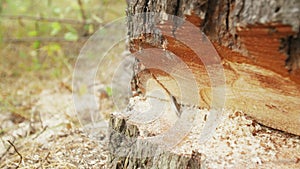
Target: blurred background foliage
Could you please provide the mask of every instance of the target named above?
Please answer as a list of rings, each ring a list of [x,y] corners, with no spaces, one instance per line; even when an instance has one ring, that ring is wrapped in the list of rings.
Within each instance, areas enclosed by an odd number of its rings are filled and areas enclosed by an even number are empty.
[[[71,83],[73,70],[75,62],[80,50],[88,38],[103,25],[113,20],[125,15],[126,2],[123,0],[0,0],[0,97],[0,113],[5,112],[13,113],[24,118],[29,118],[30,105],[35,101],[35,96],[41,92],[44,88],[55,88],[55,85],[60,84],[64,85],[69,90],[71,90]]]

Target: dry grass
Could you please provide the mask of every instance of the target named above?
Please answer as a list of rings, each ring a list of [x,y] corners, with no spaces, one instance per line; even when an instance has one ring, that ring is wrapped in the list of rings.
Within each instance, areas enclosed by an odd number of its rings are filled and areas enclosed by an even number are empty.
[[[11,147],[7,153],[6,158],[1,164],[0,168],[13,168],[19,166],[19,168],[105,168],[106,159],[106,155],[104,146],[105,144],[103,140],[97,141],[91,139],[84,135],[83,131],[77,129],[68,130],[62,131],[50,137],[47,144],[39,142],[38,140],[32,140],[32,137],[29,137],[23,140],[22,143],[15,143],[18,153]],[[21,163],[19,164],[21,158],[19,157],[23,157]]]

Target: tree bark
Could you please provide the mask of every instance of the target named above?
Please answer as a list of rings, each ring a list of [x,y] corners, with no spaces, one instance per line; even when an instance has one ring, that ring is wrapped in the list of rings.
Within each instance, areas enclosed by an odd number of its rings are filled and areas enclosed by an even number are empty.
[[[268,0],[256,1],[234,0],[190,0],[186,1],[180,0],[133,0],[128,3],[127,16],[132,16],[139,13],[148,12],[164,12],[171,15],[182,17],[196,26],[206,34],[221,57],[226,79],[226,100],[225,105],[226,109],[241,110],[261,124],[293,134],[300,135],[300,28],[300,2],[296,0]],[[194,100],[190,97],[182,97],[177,88],[175,80],[163,72],[156,70],[146,70],[138,73],[133,82],[133,90],[146,94],[148,89],[153,87],[149,81],[156,81],[161,86],[182,105],[193,105],[203,109],[211,107],[212,95],[210,80],[203,64],[194,61],[197,56],[186,46],[178,43],[174,37],[159,35],[153,32],[145,34],[138,34],[142,30],[146,30],[153,25],[147,23],[147,16],[141,15],[136,19],[143,22],[136,22],[128,21],[129,46],[132,54],[142,49],[153,48],[167,49],[183,60],[195,74],[199,75],[196,81],[201,88],[197,92],[201,98],[200,102]],[[110,160],[112,168],[201,168],[203,161],[200,154],[188,153],[184,155],[172,152],[161,154],[160,158],[144,158],[136,160],[129,157],[118,157],[112,154]],[[124,117],[112,116],[110,123],[111,128],[110,135],[110,147],[117,147],[122,143],[116,133],[130,133],[132,125],[134,129],[133,136],[140,137],[141,128],[128,122]],[[136,68],[141,71],[143,63],[140,55],[137,59]],[[141,151],[146,151],[154,147],[145,145]],[[182,88],[190,88],[188,84]],[[173,166],[169,165],[168,161],[173,164]],[[177,34],[175,29],[173,33]]]

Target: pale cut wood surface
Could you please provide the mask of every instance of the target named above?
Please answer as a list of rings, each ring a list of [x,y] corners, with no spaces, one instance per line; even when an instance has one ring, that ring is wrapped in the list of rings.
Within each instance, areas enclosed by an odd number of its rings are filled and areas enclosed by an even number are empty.
[[[225,109],[238,110],[242,111],[251,116],[259,122],[265,125],[294,134],[300,135],[300,95],[299,86],[288,79],[281,76],[269,70],[256,66],[243,63],[233,63],[229,61],[224,61],[224,65],[226,78],[226,92]],[[178,87],[178,83],[180,83],[180,76],[179,78],[179,82],[170,76],[159,72],[156,70],[152,72],[160,82],[181,104],[192,105],[196,105],[202,108],[211,108],[212,96],[211,89],[208,76],[205,72],[205,67],[197,64],[197,67],[191,67],[197,70],[194,71],[201,73],[200,78],[197,79],[197,83],[200,90],[198,91],[200,100],[196,100],[193,95],[184,92]],[[148,71],[139,73],[141,83],[139,85],[143,90],[141,91],[147,91],[147,85],[152,85],[146,82],[153,77],[147,75]],[[187,85],[180,87],[188,90],[192,87],[181,82],[181,85]],[[187,76],[181,77],[181,81],[186,81]],[[189,79],[188,81],[193,81],[193,79]]]

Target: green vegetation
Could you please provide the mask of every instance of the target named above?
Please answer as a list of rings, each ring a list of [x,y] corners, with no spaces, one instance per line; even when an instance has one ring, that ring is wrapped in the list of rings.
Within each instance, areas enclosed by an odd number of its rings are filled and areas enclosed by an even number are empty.
[[[10,112],[26,119],[30,119],[30,106],[36,101],[36,97],[43,89],[54,88],[61,82],[70,89],[74,64],[81,48],[91,34],[104,24],[115,19],[125,15],[125,1],[121,0],[25,0],[0,0],[0,99],[0,113]]]

